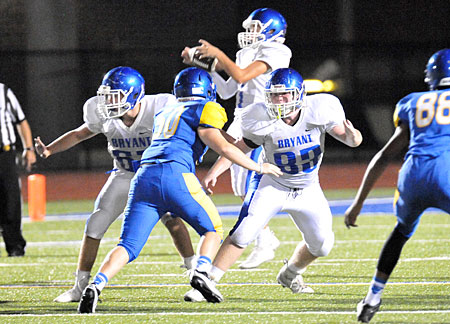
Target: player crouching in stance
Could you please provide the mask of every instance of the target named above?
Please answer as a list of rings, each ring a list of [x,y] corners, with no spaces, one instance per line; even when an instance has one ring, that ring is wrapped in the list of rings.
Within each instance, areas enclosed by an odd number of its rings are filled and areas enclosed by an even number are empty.
[[[128,263],[137,258],[148,239],[153,228],[163,215],[168,212],[180,217],[195,229],[204,239],[200,247],[199,256],[195,270],[191,273],[191,284],[195,289],[203,288],[203,283],[208,282],[212,259],[215,255],[223,236],[222,222],[216,208],[211,200],[202,189],[199,181],[195,175],[195,166],[209,147],[236,163],[251,170],[264,174],[271,174],[275,177],[282,174],[279,168],[269,163],[257,164],[231,143],[235,140],[221,130],[227,120],[224,108],[215,102],[216,96],[215,86],[210,76],[206,71],[196,68],[189,68],[180,72],[174,80],[174,94],[179,102],[167,106],[155,116],[152,144],[143,153],[140,166],[131,183],[119,244],[106,257],[92,283],[87,286],[83,293],[78,309],[80,313],[95,313],[98,296],[107,283],[112,278]],[[208,299],[220,301],[222,296],[212,285],[207,287],[209,292]]]
[[[305,285],[302,276],[309,264],[319,257],[328,255],[334,244],[334,234],[332,230],[332,215],[327,201],[319,185],[318,172],[323,157],[325,133],[328,133],[350,147],[358,147],[362,140],[361,134],[345,117],[343,109],[338,99],[330,94],[319,94],[306,97],[303,80],[299,73],[289,68],[274,70],[266,87],[265,103],[255,103],[244,109],[242,116],[243,138],[236,144],[245,152],[262,145],[264,161],[277,164],[284,174],[277,178],[270,175],[258,175],[253,178],[237,222],[220,248],[214,260],[210,277],[217,283],[224,274],[239,258],[247,246],[278,212],[288,212],[305,240],[299,244],[290,259],[280,270],[277,277],[278,282],[284,287],[290,288],[293,293],[310,293],[314,291]],[[220,157],[203,180],[202,184],[211,193],[219,175],[231,166],[231,162],[224,157]],[[212,293],[208,288],[215,285],[207,279],[203,285],[199,285],[201,294],[209,301]]]
[[[423,212],[429,207],[439,208],[450,214],[450,178],[449,174],[450,154],[450,49],[443,49],[433,54],[427,63],[425,82],[429,85],[430,91],[412,93],[400,100],[397,104],[394,115],[395,131],[389,141],[373,158],[370,162],[354,201],[345,214],[345,223],[349,228],[357,226],[355,222],[366,198],[377,179],[379,178],[391,159],[400,154],[409,146],[405,159],[398,176],[398,187],[395,198],[395,211],[397,219],[397,224],[385,243],[380,255],[376,271],[366,296],[357,306],[357,320],[368,324],[381,305],[381,296],[387,282],[399,259],[403,247],[416,230]]]

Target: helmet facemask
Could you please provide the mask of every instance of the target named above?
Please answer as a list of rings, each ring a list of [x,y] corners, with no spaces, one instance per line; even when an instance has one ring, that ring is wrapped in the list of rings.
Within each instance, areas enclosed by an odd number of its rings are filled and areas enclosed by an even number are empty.
[[[270,25],[271,20],[263,26],[260,20],[246,20],[243,22],[243,26],[246,31],[238,33],[238,43],[240,48],[251,47],[256,47],[262,42],[266,40],[266,36],[262,32],[266,27]]]
[[[128,101],[128,96],[132,95],[134,87],[131,87],[127,93],[121,89],[111,89],[111,87],[106,85],[100,85],[100,86],[97,92],[97,107],[103,118],[108,119],[115,118],[119,118],[126,114],[126,112],[135,107]],[[137,101],[135,105],[139,102]]]
[[[271,85],[270,89],[265,89],[265,102],[269,116],[274,119],[279,119],[287,117],[291,113],[296,110],[301,109],[303,105],[303,99],[305,95],[305,91],[304,84],[302,84],[302,88],[300,89],[296,87],[292,88],[287,88],[282,84],[278,85]],[[274,103],[273,101],[277,96],[289,94],[291,98],[289,102],[280,102]]]

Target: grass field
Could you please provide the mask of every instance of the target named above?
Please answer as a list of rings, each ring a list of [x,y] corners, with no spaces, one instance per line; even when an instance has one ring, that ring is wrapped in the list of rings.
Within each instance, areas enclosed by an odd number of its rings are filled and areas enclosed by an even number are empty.
[[[359,227],[349,230],[345,228],[342,217],[334,217],[335,245],[329,256],[320,259],[308,268],[304,280],[315,290],[314,294],[295,295],[277,284],[276,277],[284,258],[288,258],[301,237],[289,218],[277,217],[269,223],[282,243],[277,250],[275,259],[255,270],[243,271],[235,265],[224,277],[218,287],[226,299],[221,304],[195,303],[183,302],[183,295],[190,287],[181,267],[181,261],[165,228],[159,223],[138,259],[124,268],[103,292],[95,315],[79,315],[76,311],[77,303],[61,304],[52,302],[53,298],[72,286],[84,220],[47,220],[43,222],[24,222],[24,235],[28,242],[26,258],[6,258],[3,246],[0,261],[0,323],[355,323],[355,305],[365,294],[374,271],[380,249],[395,223],[394,215],[375,214],[359,216]],[[450,216],[443,213],[425,213],[417,232],[407,245],[385,291],[381,310],[373,319],[372,323],[450,323]],[[89,212],[93,202],[56,202],[48,205],[48,215],[63,212]],[[115,222],[105,236],[94,268],[95,272],[108,251],[117,243],[121,220]],[[223,218],[226,233],[234,223],[234,218]],[[234,203],[233,197],[219,197],[223,204]],[[339,194],[327,192],[327,197],[334,200]],[[193,241],[198,242],[196,234],[191,230]],[[242,259],[252,250],[249,246]]]

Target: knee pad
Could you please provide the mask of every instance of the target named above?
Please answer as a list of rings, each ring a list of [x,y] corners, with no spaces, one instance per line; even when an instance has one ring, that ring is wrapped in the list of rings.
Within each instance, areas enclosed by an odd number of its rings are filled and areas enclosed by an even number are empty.
[[[96,239],[102,239],[105,233],[110,226],[120,215],[112,215],[102,210],[97,210],[91,214],[86,223],[85,230],[85,234],[90,237]]]
[[[328,255],[331,251],[333,247],[335,237],[333,232],[330,233],[330,234],[323,238],[322,243],[321,245],[317,244],[317,246],[314,246],[307,244],[308,249],[312,255],[316,256],[317,257],[323,257]]]
[[[231,233],[230,238],[233,243],[234,244],[239,247],[244,249],[254,240],[245,240],[245,238],[240,237],[239,240],[236,236],[232,234]]]

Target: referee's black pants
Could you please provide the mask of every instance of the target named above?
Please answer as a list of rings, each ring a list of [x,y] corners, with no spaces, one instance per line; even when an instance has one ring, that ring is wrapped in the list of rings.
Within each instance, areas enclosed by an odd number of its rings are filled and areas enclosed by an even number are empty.
[[[22,235],[21,221],[22,215],[22,209],[21,192],[16,164],[16,150],[11,150],[9,151],[0,153],[0,225],[4,242],[8,255],[23,255],[26,243],[26,242]]]

